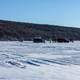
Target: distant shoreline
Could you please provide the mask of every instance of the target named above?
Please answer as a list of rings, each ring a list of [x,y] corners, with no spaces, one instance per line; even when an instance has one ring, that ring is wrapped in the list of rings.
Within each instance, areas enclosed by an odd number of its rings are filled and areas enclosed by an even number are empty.
[[[39,36],[46,40],[51,40],[55,41],[55,39],[61,37],[74,40],[80,40],[80,28],[68,27],[55,25],[41,24],[28,23],[22,22],[10,21],[4,20],[0,20],[0,41],[30,41],[35,37]]]

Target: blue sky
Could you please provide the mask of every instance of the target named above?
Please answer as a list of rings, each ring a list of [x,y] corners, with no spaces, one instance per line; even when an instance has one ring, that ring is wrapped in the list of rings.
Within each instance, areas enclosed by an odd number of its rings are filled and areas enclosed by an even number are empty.
[[[61,25],[75,27],[73,26],[78,27],[80,27],[80,0],[0,0],[0,19],[16,21],[26,22],[35,23],[46,24],[50,24]]]

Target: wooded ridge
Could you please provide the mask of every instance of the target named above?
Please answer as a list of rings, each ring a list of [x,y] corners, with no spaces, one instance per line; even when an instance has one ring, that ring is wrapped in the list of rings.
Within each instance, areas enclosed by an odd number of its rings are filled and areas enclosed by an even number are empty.
[[[54,40],[59,37],[62,37],[75,40],[80,40],[80,28],[67,27],[63,26],[55,25],[41,24],[28,23],[24,22],[9,21],[7,20],[0,20],[0,39],[1,41],[5,41],[10,40],[11,41],[22,40],[26,40],[24,41],[28,40],[32,40],[34,37],[38,37],[39,36],[46,40],[49,40],[50,39]]]

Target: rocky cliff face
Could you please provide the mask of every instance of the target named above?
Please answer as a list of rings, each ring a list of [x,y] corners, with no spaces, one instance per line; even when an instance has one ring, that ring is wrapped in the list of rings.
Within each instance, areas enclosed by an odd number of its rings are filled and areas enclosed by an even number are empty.
[[[5,40],[3,41],[11,40],[12,41],[17,40],[21,40],[19,41],[24,40],[30,40],[34,37],[39,36],[47,40],[51,39],[54,40],[59,37],[62,37],[75,40],[80,40],[80,28],[75,28],[62,26],[52,25],[38,24],[29,23],[19,22],[10,21],[0,20],[0,40]]]

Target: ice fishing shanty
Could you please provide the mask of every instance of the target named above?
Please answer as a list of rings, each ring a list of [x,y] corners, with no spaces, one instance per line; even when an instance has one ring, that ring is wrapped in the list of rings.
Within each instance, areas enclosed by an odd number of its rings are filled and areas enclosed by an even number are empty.
[[[34,37],[33,40],[34,43],[45,43],[45,41],[46,40],[42,39],[42,37]]]
[[[60,43],[64,42],[68,43],[69,41],[69,39],[65,38],[58,38],[57,37],[56,42],[62,42]]]

